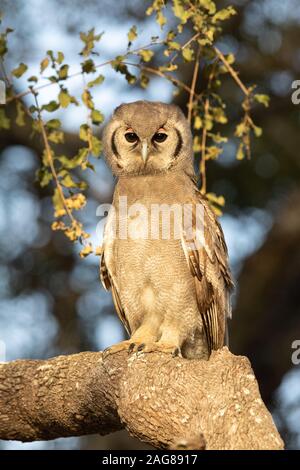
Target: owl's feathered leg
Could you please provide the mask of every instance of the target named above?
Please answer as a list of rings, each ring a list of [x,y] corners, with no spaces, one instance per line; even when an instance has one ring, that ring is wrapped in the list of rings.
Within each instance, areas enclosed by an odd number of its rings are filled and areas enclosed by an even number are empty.
[[[144,351],[145,345],[155,343],[158,339],[158,325],[156,320],[148,316],[148,321],[144,321],[144,322],[134,333],[131,337],[130,342],[131,340],[131,346],[129,352],[135,352]]]
[[[181,342],[178,333],[176,329],[170,328],[165,328],[154,341],[149,339],[142,336],[141,337],[143,340],[142,344],[137,345],[134,349],[134,351],[147,353],[154,352],[162,352],[168,354],[170,354],[174,357],[181,356]]]
[[[103,353],[104,358],[109,355],[117,353],[121,351],[127,350],[129,354],[141,352],[146,353],[157,352],[161,352],[172,355],[174,357],[181,356],[180,342],[176,330],[165,330],[161,335],[158,331],[154,323],[144,322],[134,333],[129,340],[118,343],[106,349]]]

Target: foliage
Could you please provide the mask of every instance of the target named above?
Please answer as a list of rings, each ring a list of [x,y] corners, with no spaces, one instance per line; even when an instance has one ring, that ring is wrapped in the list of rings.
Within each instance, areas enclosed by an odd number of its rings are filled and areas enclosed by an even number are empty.
[[[255,93],[255,86],[245,86],[234,67],[235,58],[233,54],[223,54],[216,44],[222,33],[222,24],[237,13],[232,6],[219,10],[213,0],[173,0],[167,4],[162,0],[155,0],[145,13],[154,16],[161,29],[161,37],[152,37],[147,45],[133,49],[133,43],[138,40],[138,28],[133,24],[128,33],[128,44],[125,52],[105,62],[98,62],[98,49],[103,33],[97,34],[94,29],[79,34],[82,44],[80,70],[70,74],[70,67],[66,62],[63,52],[48,50],[40,65],[40,72],[38,76],[29,75],[27,64],[20,63],[8,75],[3,64],[8,50],[8,36],[13,30],[7,29],[0,34],[0,61],[7,87],[7,102],[14,101],[16,105],[15,123],[19,126],[25,126],[25,115],[31,119],[33,134],[40,134],[44,143],[44,151],[37,177],[42,187],[53,184],[54,230],[62,230],[71,241],[83,241],[89,237],[74,213],[86,205],[84,171],[94,169],[91,159],[100,157],[102,149],[98,129],[104,120],[104,114],[96,107],[93,97],[94,88],[101,85],[106,77],[98,70],[110,65],[118,73],[122,74],[129,84],[146,88],[153,76],[163,77],[174,85],[174,93],[186,93],[188,119],[194,130],[194,150],[201,180],[201,192],[206,195],[218,215],[222,213],[220,209],[225,203],[223,196],[207,193],[206,176],[206,165],[208,161],[220,158],[222,146],[229,138],[220,131],[229,120],[226,111],[226,104],[222,98],[221,87],[225,76],[229,75],[236,83],[242,94],[241,103],[242,118],[235,127],[234,136],[239,142],[236,156],[238,160],[250,157],[250,140],[252,132],[258,138],[263,131],[252,121],[250,113],[253,104],[258,103],[268,107],[268,96]],[[75,155],[61,155],[57,149],[64,139],[61,121],[54,116],[57,110],[79,105],[80,100],[86,108],[86,119],[77,132],[82,144]],[[46,86],[56,86],[57,98],[46,103],[39,103],[39,89]],[[72,96],[67,85],[72,78],[79,75],[83,78],[82,96]],[[14,82],[27,73],[28,90],[18,94],[14,93]],[[191,85],[180,81],[180,71],[187,66],[193,67]],[[2,105],[0,109],[0,128],[8,129],[11,124]],[[91,244],[85,241],[81,256],[86,256],[93,251]],[[27,108],[22,99],[27,95],[32,95],[33,104]],[[49,112],[55,117],[46,118]],[[202,84],[199,88],[199,76]]]

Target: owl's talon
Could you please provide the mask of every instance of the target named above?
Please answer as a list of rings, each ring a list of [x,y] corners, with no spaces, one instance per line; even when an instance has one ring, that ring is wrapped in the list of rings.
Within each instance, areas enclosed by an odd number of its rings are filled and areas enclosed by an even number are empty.
[[[130,354],[142,351],[144,349],[145,345],[145,343],[141,343],[140,341],[130,342],[128,349],[128,354]]]
[[[129,354],[133,352],[136,345],[134,344],[136,343],[132,343],[129,345],[128,352]]]
[[[122,351],[127,350],[128,354],[137,353],[144,352],[142,353],[161,352],[167,354],[171,354],[172,357],[181,357],[181,351],[179,347],[171,345],[166,343],[154,342],[146,342],[148,343],[137,341],[133,342],[128,340],[113,345],[107,348],[103,352],[103,359],[104,359],[111,355]]]
[[[178,348],[174,348],[176,349],[172,352],[172,356],[175,357],[180,357],[181,355],[180,349]]]
[[[130,348],[131,344],[129,341],[123,341],[119,343],[117,343],[103,350],[102,355],[103,359],[105,359],[109,356],[113,354],[115,354],[122,351],[127,350]]]
[[[166,343],[154,342],[151,342],[147,343],[140,343],[139,345],[135,345],[135,348],[131,351],[136,353],[140,352],[147,353],[157,352],[161,352],[167,354],[171,354],[172,357],[181,357],[181,351],[179,347],[171,345]]]

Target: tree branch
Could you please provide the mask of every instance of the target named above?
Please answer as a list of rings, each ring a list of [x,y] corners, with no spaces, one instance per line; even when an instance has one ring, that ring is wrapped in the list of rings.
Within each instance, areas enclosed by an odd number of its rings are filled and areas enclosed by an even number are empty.
[[[97,433],[103,435],[125,427],[133,435],[157,448],[188,449],[283,449],[283,443],[267,410],[260,397],[258,386],[247,358],[232,355],[226,347],[213,353],[209,361],[191,360],[173,358],[163,353],[140,353],[128,356],[126,350],[103,358],[102,353],[87,352],[69,356],[60,356],[46,361],[20,360],[0,365],[0,438],[27,441]]]
[[[187,118],[190,125],[191,125],[192,118],[193,104],[195,92],[196,85],[198,76],[200,61],[200,47],[198,47],[197,53],[195,61],[193,74],[192,78],[191,89],[189,96],[188,107],[188,116]]]

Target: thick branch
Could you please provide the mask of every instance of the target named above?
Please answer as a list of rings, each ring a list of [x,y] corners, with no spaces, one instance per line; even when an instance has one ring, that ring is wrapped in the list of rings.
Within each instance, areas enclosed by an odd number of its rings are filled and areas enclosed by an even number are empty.
[[[283,444],[270,415],[261,400],[257,384],[248,360],[243,357],[232,355],[226,348],[212,354],[209,362],[174,358],[162,353],[140,353],[130,356],[124,351],[103,358],[101,353],[82,353],[70,356],[63,356],[43,361],[22,360],[0,365],[0,438],[26,441],[94,433],[106,434],[125,427],[133,435],[157,448],[224,449],[283,449]]]

